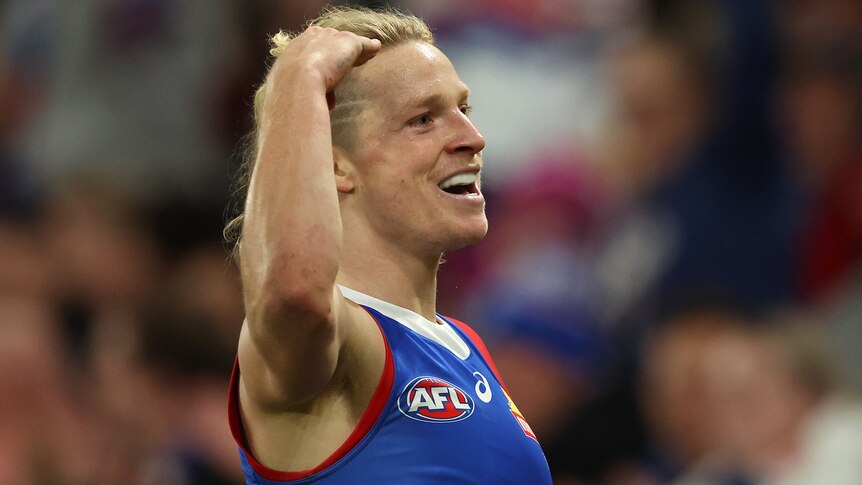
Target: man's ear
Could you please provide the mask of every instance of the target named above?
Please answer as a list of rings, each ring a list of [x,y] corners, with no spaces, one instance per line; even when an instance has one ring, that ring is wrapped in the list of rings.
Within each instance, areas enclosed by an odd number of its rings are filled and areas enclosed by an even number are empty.
[[[355,169],[346,152],[338,147],[333,147],[334,172],[336,183],[336,188],[339,193],[351,193],[355,188]]]

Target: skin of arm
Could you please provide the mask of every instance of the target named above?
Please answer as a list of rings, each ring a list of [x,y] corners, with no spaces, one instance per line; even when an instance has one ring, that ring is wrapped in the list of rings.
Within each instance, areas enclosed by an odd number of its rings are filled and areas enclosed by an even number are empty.
[[[335,177],[329,111],[334,105],[333,90],[350,70],[372,58],[380,49],[380,42],[346,32],[311,27],[291,42],[274,64],[265,83],[266,95],[259,122],[257,156],[245,208],[245,218],[240,254],[246,316],[238,351],[244,389],[252,401],[267,407],[283,408],[309,401],[321,392],[333,377],[341,348],[355,318],[335,285],[342,249],[342,228]]]

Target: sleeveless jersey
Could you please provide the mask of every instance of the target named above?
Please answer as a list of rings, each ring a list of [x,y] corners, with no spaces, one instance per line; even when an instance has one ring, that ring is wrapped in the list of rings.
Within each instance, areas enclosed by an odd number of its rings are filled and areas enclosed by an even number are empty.
[[[369,405],[353,432],[337,451],[316,468],[302,472],[278,472],[260,464],[247,449],[238,410],[239,366],[235,364],[230,390],[229,409],[231,430],[236,441],[247,483],[256,485],[320,483],[325,484],[551,484],[547,462],[536,437],[510,398],[484,345],[475,333],[463,323],[438,315],[438,325],[413,312],[341,286],[344,296],[362,306],[376,321],[384,338],[386,357],[383,374]]]

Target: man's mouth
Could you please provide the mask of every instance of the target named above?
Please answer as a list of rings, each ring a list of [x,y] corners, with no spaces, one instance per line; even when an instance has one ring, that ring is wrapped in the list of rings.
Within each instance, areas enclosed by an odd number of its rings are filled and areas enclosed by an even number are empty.
[[[439,184],[438,187],[445,192],[455,195],[459,195],[478,196],[480,193],[478,185],[479,177],[478,173],[461,173],[452,176],[446,179]]]

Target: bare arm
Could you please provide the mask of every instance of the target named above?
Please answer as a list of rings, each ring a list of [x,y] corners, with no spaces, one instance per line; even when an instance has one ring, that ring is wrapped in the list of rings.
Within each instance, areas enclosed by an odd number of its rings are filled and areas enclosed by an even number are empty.
[[[362,64],[379,52],[379,42],[344,32],[312,27],[291,41],[275,63],[266,81],[266,96],[259,123],[257,158],[248,193],[240,254],[246,311],[246,324],[240,339],[239,356],[246,391],[257,402],[276,406],[307,401],[319,393],[333,376],[343,338],[341,328],[346,317],[345,304],[335,285],[342,245],[342,226],[333,171],[333,157],[327,96],[353,66]]]

